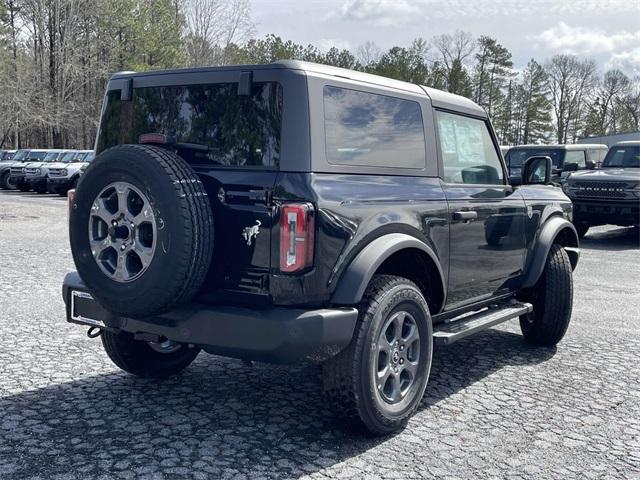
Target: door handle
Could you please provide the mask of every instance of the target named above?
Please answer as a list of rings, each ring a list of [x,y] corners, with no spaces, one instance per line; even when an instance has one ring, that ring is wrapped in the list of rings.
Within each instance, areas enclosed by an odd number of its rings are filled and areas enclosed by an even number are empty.
[[[478,215],[479,214],[475,211],[457,211],[459,212],[454,212],[453,217],[454,220],[460,220],[469,221],[477,219]]]

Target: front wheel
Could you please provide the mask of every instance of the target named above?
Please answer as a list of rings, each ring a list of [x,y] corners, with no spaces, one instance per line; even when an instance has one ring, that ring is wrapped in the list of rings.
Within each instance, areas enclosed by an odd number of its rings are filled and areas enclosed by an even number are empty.
[[[377,435],[385,435],[403,428],[419,404],[425,391],[431,365],[432,353],[432,321],[427,304],[422,294],[415,284],[405,278],[388,275],[375,275],[368,287],[359,309],[360,314],[351,343],[348,347],[323,365],[323,390],[338,413],[345,417],[352,427]]]
[[[10,173],[11,172],[7,171],[0,177],[0,188],[8,190],[15,190],[17,187],[15,183],[11,178]]]
[[[570,322],[573,300],[573,289],[572,268],[567,252],[559,245],[553,244],[549,252],[544,270],[538,282],[532,287],[522,292],[518,297],[533,304],[532,312],[520,318],[521,330],[526,341],[533,344],[543,346],[554,346],[563,338]]]
[[[145,378],[161,378],[179,373],[187,367],[195,360],[200,350],[199,348],[190,348],[186,345],[167,340],[157,343],[135,340],[133,334],[126,332],[115,333],[108,331],[103,331],[101,336],[104,349],[113,363],[121,369],[131,374]]]

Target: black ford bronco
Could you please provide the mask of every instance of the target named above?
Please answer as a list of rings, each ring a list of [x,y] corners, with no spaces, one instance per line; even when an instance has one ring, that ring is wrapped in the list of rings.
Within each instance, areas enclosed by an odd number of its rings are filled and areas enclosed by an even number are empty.
[[[635,226],[640,225],[640,141],[627,141],[617,143],[610,148],[603,162],[601,169],[589,171],[577,172],[570,175],[563,188],[574,204],[574,222],[579,236],[583,237],[591,226],[610,224],[624,226]]]
[[[548,347],[562,340],[572,311],[572,272],[579,260],[578,237],[571,221],[572,205],[560,188],[550,185],[552,166],[549,157],[531,157],[523,167],[523,182],[517,188],[510,185],[492,126],[483,110],[470,100],[433,89],[353,71],[294,61],[266,65],[116,74],[108,84],[96,146],[96,155],[70,199],[70,240],[77,271],[66,276],[63,289],[68,321],[90,326],[90,336],[100,336],[107,354],[119,368],[138,376],[167,376],[185,369],[201,351],[249,360],[285,363],[309,361],[321,364],[324,392],[350,424],[382,435],[402,428],[419,403],[427,386],[434,344],[447,344],[510,319],[518,318],[526,341]]]

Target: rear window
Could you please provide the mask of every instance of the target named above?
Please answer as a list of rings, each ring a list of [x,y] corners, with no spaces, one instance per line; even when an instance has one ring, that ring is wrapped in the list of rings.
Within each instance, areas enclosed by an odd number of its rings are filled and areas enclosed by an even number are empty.
[[[331,164],[420,169],[425,167],[425,140],[421,108],[417,102],[394,97],[329,86],[324,86],[324,104],[326,147],[327,160]]]
[[[162,134],[179,148],[184,148],[197,153],[193,161],[232,167],[260,167],[275,168],[279,166],[282,116],[282,87],[276,82],[253,82],[250,95],[238,96],[238,83],[227,83],[139,88],[134,89],[132,101],[120,101],[120,90],[108,92],[99,135],[97,152],[121,144],[137,144],[140,135],[152,133]]]

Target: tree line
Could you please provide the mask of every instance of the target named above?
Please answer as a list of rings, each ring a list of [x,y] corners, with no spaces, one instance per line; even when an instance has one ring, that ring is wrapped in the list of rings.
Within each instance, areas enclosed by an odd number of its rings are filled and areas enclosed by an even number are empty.
[[[0,0],[0,148],[71,147],[82,148],[93,145],[106,82],[114,72],[126,70],[138,71],[190,66],[267,63],[280,59],[299,59],[363,71],[440,89],[470,98],[485,108],[492,120],[501,143],[510,145],[547,142],[570,143],[581,137],[639,130],[640,117],[640,78],[631,78],[616,68],[600,74],[594,61],[572,55],[557,55],[543,61],[531,59],[521,71],[514,68],[511,52],[496,39],[485,35],[476,38],[464,31],[413,40],[411,45],[382,50],[370,41],[353,50],[332,48],[325,52],[312,45],[302,45],[272,34],[257,39],[248,0]]]

